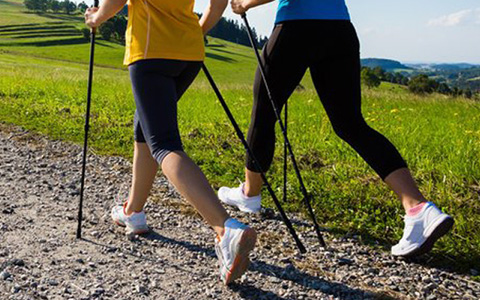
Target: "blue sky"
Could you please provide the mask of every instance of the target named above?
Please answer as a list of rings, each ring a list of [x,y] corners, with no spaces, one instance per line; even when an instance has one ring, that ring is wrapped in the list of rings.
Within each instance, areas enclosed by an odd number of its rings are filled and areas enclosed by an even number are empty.
[[[356,27],[361,43],[361,57],[370,57],[387,58],[399,60],[403,62],[466,62],[480,64],[480,0],[403,0],[399,1],[387,0],[346,0],[351,15],[352,21]],[[277,1],[252,9],[249,13],[249,20],[259,33],[268,36],[272,29],[277,5]],[[195,10],[201,12],[210,0],[196,0]],[[224,17],[240,20],[228,7]],[[92,4],[93,0],[88,0],[87,2]]]
[[[352,21],[356,27],[361,43],[361,57],[376,57],[396,59],[405,62],[461,62],[480,63],[480,0],[404,0],[400,1],[370,0],[346,0],[350,11]],[[268,35],[273,27],[273,22],[277,4],[277,0],[269,4],[252,9],[248,15],[250,21],[262,35]],[[197,0],[195,9],[201,12],[209,0]],[[229,7],[224,15],[228,18],[241,19],[234,15]]]

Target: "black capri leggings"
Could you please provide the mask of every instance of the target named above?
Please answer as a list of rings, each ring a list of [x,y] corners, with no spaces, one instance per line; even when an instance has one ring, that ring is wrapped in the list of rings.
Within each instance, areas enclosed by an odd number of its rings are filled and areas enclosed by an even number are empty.
[[[129,65],[129,69],[136,106],[136,110],[134,120],[134,137],[136,142],[147,143],[152,154],[155,159],[160,165],[165,157],[172,151],[183,151],[183,149],[178,128],[177,115],[177,102],[181,97],[196,77],[202,65],[202,62],[190,62],[177,60],[157,59],[149,59],[147,60],[141,60]]]
[[[365,161],[384,179],[392,172],[400,168],[406,167],[406,163],[391,142],[367,125],[361,113],[361,95],[359,43],[354,27],[350,21],[338,20],[299,20],[297,21],[287,21],[276,25],[268,42],[263,49],[262,58],[271,91],[278,108],[282,108],[309,68],[315,87],[336,134],[354,148]],[[275,143],[275,127],[276,119],[263,82],[258,69],[257,70],[254,86],[254,103],[248,135],[248,143],[264,171],[268,170],[272,162]],[[251,158],[247,156],[247,169],[258,172],[253,163]]]

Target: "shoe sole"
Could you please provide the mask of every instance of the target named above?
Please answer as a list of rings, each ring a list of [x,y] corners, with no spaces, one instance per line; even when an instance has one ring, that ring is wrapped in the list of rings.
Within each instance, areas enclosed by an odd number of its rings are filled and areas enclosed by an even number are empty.
[[[238,247],[237,254],[234,260],[232,267],[226,277],[225,282],[226,285],[241,277],[247,270],[250,264],[249,255],[250,251],[254,248],[256,242],[257,236],[255,230],[251,228],[247,228],[242,235]]]
[[[261,213],[261,209],[257,210],[253,210],[246,208],[243,207],[236,204],[234,204],[226,202],[219,198],[221,201],[223,203],[227,205],[235,208],[242,212],[252,214],[259,214]]]
[[[454,224],[454,219],[449,216],[442,221],[433,231],[423,244],[418,248],[409,253],[401,256],[407,258],[411,258],[419,256],[427,253],[431,251],[436,241],[442,237],[450,231]]]
[[[144,229],[137,231],[129,232],[125,234],[130,235],[132,234],[135,235],[139,235],[146,234],[150,232],[150,228],[146,228],[148,229]],[[114,220],[113,222],[117,225],[121,227],[126,227],[126,225]]]

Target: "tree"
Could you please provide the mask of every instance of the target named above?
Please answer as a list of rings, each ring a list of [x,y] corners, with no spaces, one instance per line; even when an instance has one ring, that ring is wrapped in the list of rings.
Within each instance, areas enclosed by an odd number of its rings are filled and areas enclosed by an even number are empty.
[[[111,22],[113,26],[114,35],[114,39],[119,42],[124,43],[125,41],[125,33],[127,26],[128,21],[125,15],[117,15],[115,16],[109,20]]]
[[[452,91],[451,90],[447,84],[445,83],[440,83],[438,86],[437,90],[435,90],[439,93],[444,94],[446,95],[451,94]]]
[[[472,90],[468,89],[466,91],[465,89],[464,95],[466,98],[471,99],[473,96],[473,94]]]
[[[77,7],[75,3],[68,0],[64,0],[61,4],[62,8],[65,13],[69,14],[77,9]]]
[[[99,31],[102,36],[105,40],[109,41],[113,40],[121,43],[125,43],[125,33],[127,25],[127,19],[125,15],[116,15],[104,23],[100,26]]]
[[[91,30],[87,28],[82,28],[81,31],[82,34],[85,39],[90,42]]]
[[[32,10],[38,12],[45,12],[47,9],[48,8],[46,0],[24,0],[24,4],[28,10]]]
[[[385,80],[385,71],[379,66],[375,67],[372,71],[374,75],[375,74],[380,80]]]
[[[370,88],[374,87],[378,87],[381,83],[381,82],[380,78],[376,75],[375,74],[372,69],[366,67],[362,69],[361,74],[361,79],[364,84],[368,87]]]
[[[409,90],[417,94],[425,94],[432,93],[438,89],[439,84],[437,81],[430,79],[427,75],[423,74],[422,74],[414,76],[409,82],[408,85]]]
[[[49,8],[55,13],[56,13],[62,9],[61,3],[60,2],[56,0],[53,0],[49,2]]]
[[[109,41],[111,40],[112,36],[114,33],[114,28],[112,22],[104,22],[99,28],[99,32],[103,38],[104,40]]]
[[[77,7],[78,7],[78,8],[81,12],[85,12],[86,10],[87,8],[88,10],[88,6],[85,2],[81,1],[83,2],[79,3]]]

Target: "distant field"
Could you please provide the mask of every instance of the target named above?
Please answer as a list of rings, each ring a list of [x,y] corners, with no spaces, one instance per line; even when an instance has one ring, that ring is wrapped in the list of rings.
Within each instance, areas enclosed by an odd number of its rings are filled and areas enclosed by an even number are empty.
[[[436,95],[421,97],[412,95],[404,87],[383,83],[378,89],[365,89],[363,95],[363,111],[368,123],[391,139],[406,159],[425,194],[456,217],[456,227],[452,234],[441,240],[435,250],[437,254],[434,259],[441,263],[455,258],[460,269],[480,268],[480,104],[469,100]],[[23,8],[11,1],[0,1],[0,121],[17,124],[52,137],[80,143],[83,138],[83,122],[87,80],[88,45],[77,30],[82,27],[80,16],[43,16],[24,13]],[[313,195],[315,212],[323,226],[341,233],[360,233],[366,241],[378,241],[383,245],[399,239],[401,234],[402,210],[395,197],[350,147],[336,137],[307,76],[303,83],[305,90],[296,92],[290,102],[289,132],[308,189]],[[202,74],[179,103],[180,126],[186,150],[201,167],[216,188],[222,185],[237,185],[242,178],[244,151],[223,111]],[[119,45],[100,40],[97,49],[92,114],[91,145],[97,153],[132,157],[132,118],[134,107],[127,70],[121,65],[124,49]],[[252,100],[251,89],[255,67],[255,59],[250,48],[212,39],[206,62],[243,130],[247,131]],[[289,210],[302,210],[297,183],[292,170],[289,176]],[[273,179],[275,189],[281,192],[281,138],[278,134],[278,151],[269,176]],[[265,193],[265,205],[272,206],[270,197]]]

